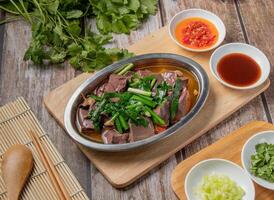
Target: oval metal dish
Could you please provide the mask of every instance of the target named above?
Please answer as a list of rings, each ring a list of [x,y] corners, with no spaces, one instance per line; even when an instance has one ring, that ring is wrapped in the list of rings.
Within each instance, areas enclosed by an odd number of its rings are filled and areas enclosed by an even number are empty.
[[[186,125],[202,108],[207,98],[209,91],[209,84],[208,77],[205,71],[199,64],[188,58],[179,55],[163,53],[157,53],[153,54],[146,54],[137,56],[112,64],[98,72],[93,75],[89,78],[82,84],[78,87],[69,100],[65,110],[64,118],[65,126],[67,132],[74,140],[83,145],[90,148],[101,151],[110,151],[108,152],[123,151],[133,149],[156,142],[173,134],[179,129]],[[199,96],[195,104],[186,116],[163,132],[143,140],[137,141],[132,143],[120,144],[107,144],[97,143],[90,140],[81,135],[78,130],[75,123],[76,111],[79,104],[81,100],[81,93],[86,94],[91,91],[102,81],[108,77],[108,75],[112,73],[120,67],[128,63],[133,63],[137,66],[146,66],[169,65],[178,67],[182,67],[192,72],[196,77],[198,81],[199,87]]]

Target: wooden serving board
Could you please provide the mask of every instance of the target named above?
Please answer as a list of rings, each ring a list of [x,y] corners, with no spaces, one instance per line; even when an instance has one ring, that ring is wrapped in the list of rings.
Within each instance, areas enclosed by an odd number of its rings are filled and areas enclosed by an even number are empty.
[[[173,53],[185,56],[191,58],[200,64],[206,71],[209,77],[210,85],[210,93],[205,105],[198,115],[181,130],[166,139],[152,145],[136,150],[128,152],[116,153],[108,153],[91,150],[79,145],[80,148],[85,154],[114,187],[121,188],[128,185],[168,158],[172,155],[216,125],[269,87],[269,79],[262,85],[253,90],[243,91],[232,90],[222,85],[211,75],[208,64],[211,53],[196,53],[185,51],[173,43],[169,37],[166,26],[155,33],[148,36],[128,48],[131,51],[137,54],[152,53]],[[64,127],[63,119],[65,107],[70,97],[77,87],[92,74],[84,73],[50,92],[44,99],[45,106],[62,127]]]
[[[203,160],[213,158],[220,158],[229,160],[241,166],[241,151],[244,144],[251,136],[261,131],[274,130],[274,125],[266,122],[258,121],[254,121],[249,123],[218,141],[210,146],[204,149],[177,165],[172,174],[171,183],[174,191],[179,199],[186,199],[184,188],[184,184],[185,178],[188,172],[194,165]],[[274,191],[266,189],[260,186],[254,182],[255,186],[256,200],[274,200]]]

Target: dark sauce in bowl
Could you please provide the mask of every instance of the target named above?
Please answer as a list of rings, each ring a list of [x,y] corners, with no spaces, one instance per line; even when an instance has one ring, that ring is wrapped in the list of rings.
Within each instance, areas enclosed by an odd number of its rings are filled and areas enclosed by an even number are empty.
[[[231,53],[221,58],[217,65],[217,70],[218,74],[222,80],[232,85],[240,87],[244,87],[252,85],[258,81],[260,79],[261,75],[261,69],[260,67],[255,60],[248,56],[244,54],[240,53]]]

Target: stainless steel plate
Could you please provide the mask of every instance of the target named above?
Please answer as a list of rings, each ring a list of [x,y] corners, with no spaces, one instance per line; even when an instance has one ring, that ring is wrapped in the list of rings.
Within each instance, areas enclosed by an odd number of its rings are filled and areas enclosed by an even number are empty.
[[[79,86],[77,90],[73,94],[70,99],[66,107],[64,117],[65,127],[67,132],[74,140],[83,145],[90,148],[101,151],[108,151],[112,152],[117,151],[124,151],[144,146],[153,143],[169,136],[175,133],[179,129],[186,125],[202,108],[207,98],[209,91],[209,84],[208,77],[205,71],[199,64],[188,58],[179,55],[162,53],[157,53],[153,54],[146,54],[127,59],[113,64],[103,69],[92,76]],[[79,133],[75,123],[76,113],[77,107],[81,101],[81,93],[86,94],[92,91],[99,83],[107,78],[109,74],[113,73],[115,70],[128,63],[133,63],[137,66],[150,66],[152,67],[165,64],[171,66],[181,67],[186,69],[192,72],[196,77],[198,81],[199,87],[199,96],[195,104],[188,114],[175,124],[170,127],[165,131],[161,133],[140,141],[132,142],[134,143],[118,144],[103,144],[94,142],[84,137]]]

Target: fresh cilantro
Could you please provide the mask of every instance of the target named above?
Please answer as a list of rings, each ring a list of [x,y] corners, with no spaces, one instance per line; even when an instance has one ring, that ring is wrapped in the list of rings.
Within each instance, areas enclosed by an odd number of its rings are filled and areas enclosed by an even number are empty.
[[[251,156],[251,171],[254,175],[270,182],[274,183],[274,144],[262,143],[256,145],[256,154]]]
[[[141,22],[147,19],[149,15],[153,15],[156,13],[157,5],[157,1],[155,0],[111,0],[113,1],[107,0],[91,0],[91,4],[93,9],[93,13],[96,15],[97,23],[97,27],[101,33],[105,34],[110,32],[119,33],[124,33],[129,34],[131,29],[133,30],[140,26]]]
[[[88,72],[98,70],[120,59],[131,57],[133,54],[124,49],[112,48],[108,49],[103,46],[112,40],[111,32],[120,33],[128,33],[132,30],[136,29],[149,15],[156,13],[157,0],[64,0],[11,0],[9,1],[0,1],[0,9],[16,16],[13,18],[4,19],[0,24],[22,17],[32,25],[32,38],[29,47],[26,51],[24,56],[24,60],[30,60],[35,64],[53,63],[55,64],[64,63],[67,59],[69,63],[76,68]],[[97,27],[101,34],[96,34],[84,28],[84,24],[85,18],[90,18],[95,17],[97,21]]]

